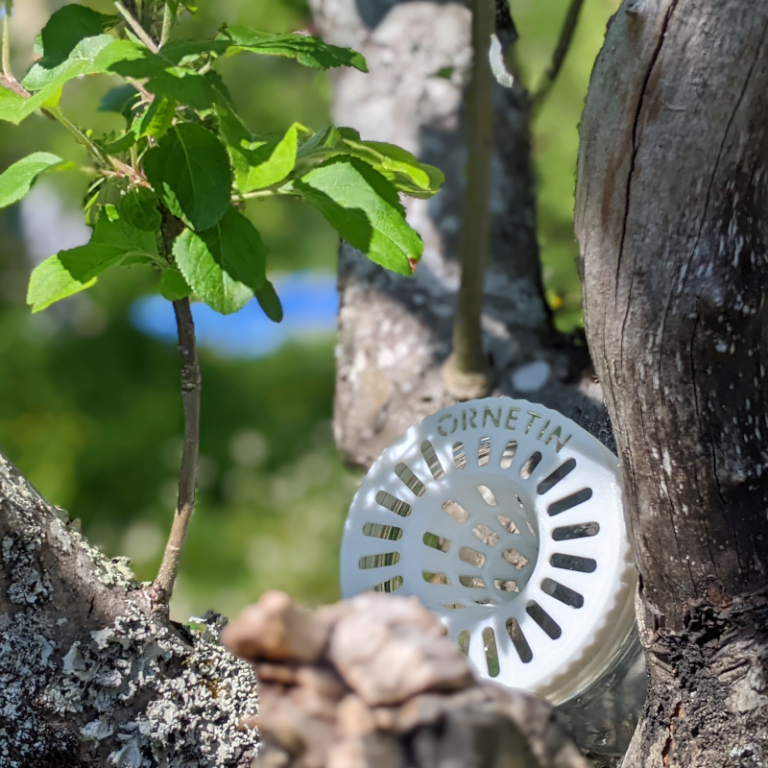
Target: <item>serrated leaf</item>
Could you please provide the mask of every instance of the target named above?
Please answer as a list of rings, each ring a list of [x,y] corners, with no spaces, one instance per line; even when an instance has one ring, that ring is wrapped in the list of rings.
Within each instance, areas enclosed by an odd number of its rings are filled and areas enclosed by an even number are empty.
[[[174,100],[198,110],[209,109],[216,102],[216,94],[206,77],[190,70],[179,67],[170,67],[159,71],[146,82],[146,89],[158,96]]]
[[[170,301],[177,301],[191,296],[191,289],[188,285],[179,271],[173,268],[169,268],[163,270],[158,287],[160,292],[163,297]]]
[[[136,230],[120,219],[115,208],[108,205],[100,215],[89,244],[72,249],[62,251],[39,264],[32,273],[27,296],[27,303],[31,305],[33,312],[38,312],[58,301],[88,288],[95,284],[98,275],[106,269],[128,258],[155,260],[157,256],[155,237],[151,234]]]
[[[237,46],[229,52],[235,53],[245,51],[266,55],[273,55],[293,58],[303,65],[313,68],[326,69],[341,66],[351,66],[363,72],[368,72],[364,57],[356,51],[327,44],[316,38],[299,34],[289,34],[279,35],[239,26],[225,28],[219,38],[229,40]]]
[[[360,159],[341,157],[332,160],[312,170],[294,184],[295,188],[303,194],[307,202],[317,208],[329,222],[349,244],[366,254],[371,260],[390,270],[406,275],[413,274],[411,264],[419,260],[424,247],[421,238],[406,222],[405,213],[392,184]]]
[[[138,92],[134,86],[128,84],[111,89],[101,98],[98,109],[100,111],[105,111],[116,112],[123,115],[126,119],[130,120],[132,116],[132,110],[134,106],[139,100],[140,97]]]
[[[137,230],[149,232],[158,232],[162,223],[162,219],[158,207],[158,200],[156,194],[145,187],[137,187],[126,194],[120,201],[119,208],[121,219]]]
[[[262,288],[255,292],[255,296],[259,304],[267,317],[275,323],[280,323],[284,316],[283,308],[281,302],[273,284],[267,279]]]
[[[176,115],[176,102],[171,99],[161,98],[156,98],[148,108],[139,123],[138,132],[140,136],[148,136],[158,139],[162,138],[170,128]]]
[[[72,4],[63,7],[51,15],[40,35],[41,59],[31,68],[50,70],[58,66],[70,57],[75,47],[84,39],[101,35],[107,28],[115,23],[117,17],[104,15],[82,5]]]
[[[244,193],[265,188],[284,180],[293,170],[296,163],[299,130],[307,130],[298,123],[294,123],[280,141],[262,140],[249,141],[242,139],[235,144],[229,143],[229,150],[235,175],[235,182],[239,192]]]
[[[49,168],[63,162],[58,156],[44,152],[36,152],[14,163],[0,175],[0,208],[6,207],[21,200],[29,191],[39,175]]]
[[[229,314],[242,308],[265,283],[266,252],[258,232],[248,219],[231,206],[226,214],[216,226],[199,233],[186,229],[175,241],[173,251],[176,263],[183,276],[196,295],[217,312]]]
[[[156,146],[146,153],[143,165],[147,177],[157,193],[172,213],[188,222],[192,228],[199,232],[208,229],[219,221],[229,207],[231,184],[231,173],[227,153],[223,145],[213,133],[198,125],[182,124],[172,127]]]
[[[99,54],[105,49],[116,42],[112,36],[107,34],[103,34],[95,36],[88,37],[77,43],[67,58],[54,66],[43,66],[41,62],[35,63],[21,83],[31,92],[40,91],[51,88],[50,92],[62,86],[68,81],[81,75],[94,73],[101,70],[94,64]]]

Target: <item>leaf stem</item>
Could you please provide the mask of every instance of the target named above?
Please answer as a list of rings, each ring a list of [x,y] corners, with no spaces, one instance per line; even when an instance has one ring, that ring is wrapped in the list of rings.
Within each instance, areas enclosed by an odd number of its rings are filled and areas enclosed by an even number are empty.
[[[145,45],[149,50],[156,54],[159,53],[159,47],[141,25],[127,9],[119,2],[115,1],[114,5],[135,34]]]
[[[453,331],[453,351],[443,367],[443,377],[446,388],[457,399],[469,399],[487,394],[491,384],[490,368],[482,347],[481,316],[484,272],[489,250],[490,211],[489,205],[490,163],[493,146],[494,111],[491,98],[494,79],[487,56],[488,41],[494,30],[494,0],[474,0],[472,22],[473,72],[466,98],[467,127],[469,151],[463,219],[459,245],[462,272]]]
[[[532,100],[534,110],[538,110],[552,88],[561,69],[573,39],[581,10],[584,0],[571,0],[553,55],[551,64],[546,72],[538,89]]]
[[[166,606],[172,595],[180,558],[193,512],[195,501],[195,484],[200,442],[201,376],[196,347],[194,323],[189,298],[173,301],[179,340],[179,350],[182,358],[181,385],[185,426],[185,432],[179,480],[178,502],[171,530],[155,585],[161,603]]]
[[[4,7],[4,12],[2,36],[2,70],[6,80],[15,81],[11,68],[10,51],[10,21],[12,12],[13,0],[5,0]]]

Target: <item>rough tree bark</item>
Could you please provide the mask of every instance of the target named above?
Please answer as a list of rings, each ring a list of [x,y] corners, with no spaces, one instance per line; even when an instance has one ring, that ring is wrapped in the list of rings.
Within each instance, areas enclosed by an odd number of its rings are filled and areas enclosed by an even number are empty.
[[[768,400],[765,374],[768,363],[768,263],[767,170],[768,162],[768,4],[754,0],[626,0],[610,24],[605,44],[594,70],[582,124],[575,221],[582,254],[587,335],[614,426],[625,486],[626,510],[640,575],[639,622],[652,680],[649,700],[625,766],[759,766],[768,761],[768,472]]]
[[[255,675],[250,666],[233,658],[212,638],[193,634],[152,610],[149,585],[139,585],[121,559],[109,560],[87,543],[64,511],[49,506],[5,458],[0,455],[0,768],[75,768],[81,766],[115,766],[119,768],[248,768],[259,740],[255,730],[242,727],[242,720],[256,713]]]
[[[364,138],[397,143],[446,172],[446,184],[433,201],[406,199],[409,220],[425,240],[424,257],[412,279],[386,272],[346,245],[341,245],[339,283],[341,302],[337,364],[335,431],[338,446],[351,463],[366,467],[412,424],[454,401],[444,390],[440,367],[451,350],[451,333],[460,269],[456,256],[462,215],[467,149],[461,126],[462,95],[471,61],[470,12],[463,3],[397,2],[390,0],[310,0],[316,23],[327,42],[355,47],[365,53],[371,73],[341,72],[334,77],[333,119],[336,124],[355,126]],[[520,85],[510,90],[494,86],[496,144],[491,169],[491,241],[482,322],[485,350],[493,355],[496,393],[527,397],[562,411],[610,444],[611,433],[598,391],[588,374],[587,353],[555,332],[543,297],[535,223],[534,187],[528,129],[529,103]],[[522,371],[515,388],[509,374],[532,361],[540,361],[538,383]],[[451,80],[436,76],[440,70],[454,70]]]

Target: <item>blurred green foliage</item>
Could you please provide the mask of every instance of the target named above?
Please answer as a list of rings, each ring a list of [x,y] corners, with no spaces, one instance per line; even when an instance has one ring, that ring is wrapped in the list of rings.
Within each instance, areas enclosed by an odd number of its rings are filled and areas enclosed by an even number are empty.
[[[0,214],[0,447],[48,498],[81,519],[85,533],[112,555],[130,555],[139,579],[155,576],[173,510],[182,428],[178,357],[174,348],[140,334],[129,322],[128,309],[135,297],[155,290],[156,277],[143,267],[106,275],[93,290],[33,317],[24,303],[26,285],[33,263],[23,244],[19,205]],[[344,469],[335,451],[330,430],[334,367],[332,339],[307,339],[258,360],[224,360],[209,349],[202,349],[203,416],[199,498],[172,607],[182,621],[211,607],[231,615],[267,588],[280,587],[311,604],[338,598],[338,548],[345,517],[358,477]],[[615,0],[586,0],[575,40],[558,81],[534,125],[534,146],[539,185],[539,227],[547,288],[561,327],[572,328],[580,322],[580,291],[574,265],[572,217],[577,128],[589,74]],[[330,88],[325,76],[276,57],[223,60],[221,70],[247,123],[261,131],[281,130],[295,120],[317,129],[327,124]],[[270,267],[277,272],[305,268],[335,269],[337,238],[316,212],[280,199],[249,204],[248,211],[271,252]],[[0,124],[0,170],[32,151],[43,149],[73,161],[73,167],[45,177],[75,211],[86,190],[85,153],[54,123],[36,115],[19,128]],[[177,36],[213,35],[222,21],[280,32],[306,28],[311,22],[303,0],[219,0],[201,3],[197,18],[185,17]],[[519,58],[528,87],[538,83],[551,55],[567,0],[513,0],[512,9],[520,33]],[[81,122],[105,130],[121,128],[119,115],[96,112],[99,99],[110,86],[105,78],[82,79],[67,89],[62,107]],[[34,36],[60,1],[28,0],[16,4],[14,65],[19,74],[29,67]],[[95,9],[110,12],[110,2],[88,2]]]

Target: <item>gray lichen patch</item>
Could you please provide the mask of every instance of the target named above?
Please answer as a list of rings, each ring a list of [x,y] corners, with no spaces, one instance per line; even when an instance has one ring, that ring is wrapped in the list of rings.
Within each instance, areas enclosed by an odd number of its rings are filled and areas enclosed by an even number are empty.
[[[30,610],[0,617],[0,768],[29,768],[34,765],[60,764],[61,748],[66,745],[67,765],[105,765],[123,768],[237,768],[249,766],[257,750],[257,732],[242,726],[242,720],[257,713],[256,680],[251,666],[235,659],[218,644],[195,634],[189,644],[175,630],[147,617],[131,602],[126,612],[110,625],[81,637],[66,647],[59,647],[54,639],[57,630],[49,620]]]

